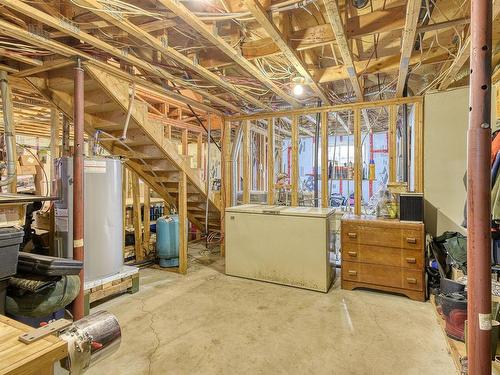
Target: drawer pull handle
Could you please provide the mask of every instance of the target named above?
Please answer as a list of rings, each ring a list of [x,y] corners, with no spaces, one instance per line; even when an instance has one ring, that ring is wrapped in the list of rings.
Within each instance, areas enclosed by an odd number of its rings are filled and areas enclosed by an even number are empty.
[[[352,276],[356,276],[357,275],[357,271],[351,270],[350,271],[349,269],[348,274]]]
[[[411,284],[416,284],[417,282],[418,281],[414,278],[407,278],[408,283]]]
[[[348,232],[348,237],[351,238],[357,238],[357,234],[355,233],[350,232],[349,234]]]
[[[407,263],[414,264],[416,263],[416,259],[414,258],[406,258]]]
[[[349,256],[353,257],[357,257],[357,252],[353,251],[349,251],[348,254]]]
[[[407,239],[407,243],[414,244],[418,243],[417,242],[416,238],[408,237]]]

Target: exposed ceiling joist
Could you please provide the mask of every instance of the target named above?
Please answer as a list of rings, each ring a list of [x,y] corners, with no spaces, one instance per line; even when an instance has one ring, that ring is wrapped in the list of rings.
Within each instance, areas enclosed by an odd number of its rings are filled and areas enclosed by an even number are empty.
[[[438,88],[440,90],[445,90],[454,82],[460,71],[464,65],[469,59],[471,51],[471,37],[472,36],[468,35],[461,48],[458,52],[453,62],[448,69],[446,74]],[[500,13],[500,0],[493,0],[492,15],[493,22]]]
[[[104,12],[105,8],[102,4],[95,0],[79,0],[79,3],[85,6],[97,15],[136,38],[146,43],[153,48],[161,53],[193,71],[211,83],[221,87],[231,93],[262,109],[269,109],[271,108],[260,101],[232,84],[224,80],[224,78],[215,74],[202,66],[192,61],[192,60],[168,45],[163,44],[160,40],[124,18],[117,18],[108,13]]]
[[[296,107],[301,105],[299,101],[283,90],[270,79],[263,74],[258,68],[245,58],[222,38],[205,24],[195,15],[180,2],[177,0],[157,0],[163,5],[169,9],[202,36],[230,58],[236,63],[280,97],[291,105]]]
[[[399,71],[395,96],[398,97],[402,97],[407,78],[410,64],[410,60],[414,47],[419,17],[422,0],[408,0],[406,14],[406,18],[402,36],[401,54]]]
[[[312,89],[316,96],[322,100],[325,105],[331,102],[318,83],[314,80],[306,66],[297,54],[283,37],[281,33],[258,1],[259,0],[244,0],[245,3],[248,9],[282,52],[286,58],[306,81]]]
[[[31,58],[9,50],[2,48],[0,48],[0,56],[3,57],[10,58],[10,59],[30,65],[36,66],[40,66],[44,63],[40,60]]]
[[[151,73],[164,79],[174,82],[180,86],[191,90],[213,102],[230,109],[235,112],[241,112],[239,108],[203,90],[197,88],[193,85],[189,85],[183,80],[172,75],[164,69],[147,62],[123,51],[93,36],[68,25],[53,17],[48,14],[17,0],[1,0],[0,3],[5,5],[32,18],[40,21],[49,26],[64,32],[97,48],[108,53],[117,58],[135,66],[142,68]],[[42,37],[37,37],[32,33],[28,42],[33,43],[34,36],[38,42],[44,39],[48,41],[53,45],[60,44],[66,51],[70,50],[72,54],[65,53],[66,57],[75,56],[74,51],[78,51],[61,44]],[[80,52],[75,55],[83,55]],[[2,22],[3,26],[8,23]]]
[[[326,14],[336,38],[337,44],[342,56],[344,68],[347,73],[357,99],[363,102],[363,91],[359,82],[351,51],[349,47],[346,35],[339,11],[337,0],[324,0]]]
[[[70,57],[78,56],[93,63],[100,67],[120,76],[124,77],[129,80],[152,88],[165,95],[178,101],[189,104],[194,108],[210,113],[216,113],[220,114],[220,112],[204,104],[187,97],[181,95],[174,92],[163,89],[159,86],[136,77],[132,76],[116,67],[96,59],[84,52],[55,41],[40,37],[34,40],[34,35],[26,30],[0,19],[0,34],[8,35],[17,39],[22,40],[28,43],[32,43],[36,42],[38,46],[63,56]],[[19,72],[14,69],[14,73]]]

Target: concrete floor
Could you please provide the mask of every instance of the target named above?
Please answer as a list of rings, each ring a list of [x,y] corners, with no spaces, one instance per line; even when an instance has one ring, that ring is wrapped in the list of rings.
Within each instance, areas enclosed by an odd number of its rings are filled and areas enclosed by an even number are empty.
[[[430,304],[412,301],[404,297],[369,291],[342,291],[337,281],[328,294],[226,276],[223,272],[223,261],[217,257],[201,257],[197,250],[191,259],[188,276],[180,276],[166,271],[151,269],[141,269],[140,291],[132,295],[126,294],[103,303],[92,310],[106,309],[116,315],[122,327],[122,343],[118,352],[89,369],[87,375],[118,374],[316,374],[456,374],[455,368],[446,348],[446,343]]]

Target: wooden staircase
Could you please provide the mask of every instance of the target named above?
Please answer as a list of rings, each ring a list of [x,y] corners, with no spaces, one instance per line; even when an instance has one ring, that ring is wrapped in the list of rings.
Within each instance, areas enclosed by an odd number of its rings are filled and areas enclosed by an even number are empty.
[[[191,168],[189,157],[180,154],[176,144],[169,138],[170,132],[164,122],[149,113],[150,107],[146,101],[137,100],[141,87],[126,80],[106,72],[91,63],[85,63],[85,132],[92,137],[100,130],[98,137],[101,145],[112,155],[123,157],[127,167],[132,170],[156,192],[171,205],[178,207],[179,184],[186,180],[187,216],[190,222],[200,230],[205,231],[205,215],[207,204],[207,194],[205,184],[200,178],[198,170]],[[73,118],[73,68],[63,68],[57,70],[26,78],[37,90],[69,118]],[[220,208],[217,203],[208,198],[208,230],[220,230]],[[130,118],[126,138],[121,140],[126,119],[130,111]]]

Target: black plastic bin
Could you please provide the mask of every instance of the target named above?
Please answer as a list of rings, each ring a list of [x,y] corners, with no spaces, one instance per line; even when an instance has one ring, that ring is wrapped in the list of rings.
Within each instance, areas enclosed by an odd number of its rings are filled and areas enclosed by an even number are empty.
[[[5,306],[7,289],[9,282],[9,278],[4,279],[0,280],[0,313],[1,315],[5,315]]]
[[[55,276],[78,275],[83,266],[83,261],[79,261],[71,259],[61,258],[42,255],[23,252],[20,251],[17,269],[18,273],[25,274],[32,274],[46,276]]]
[[[22,229],[15,227],[7,227],[5,228],[0,228],[0,280],[4,279],[16,274],[17,270],[19,247],[23,240],[24,232]]]

